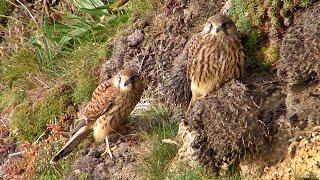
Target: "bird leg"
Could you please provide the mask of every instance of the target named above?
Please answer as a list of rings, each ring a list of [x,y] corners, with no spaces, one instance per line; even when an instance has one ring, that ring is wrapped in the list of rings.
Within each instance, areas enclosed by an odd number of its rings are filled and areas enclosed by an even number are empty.
[[[206,94],[203,95],[198,97],[197,96],[196,100],[199,101],[203,99],[208,95]]]
[[[187,112],[189,112],[189,111],[192,107],[194,102],[195,101],[191,100],[187,109]]]
[[[106,136],[105,140],[106,144],[106,148],[102,155],[100,156],[104,156],[108,153],[111,159],[113,158],[113,157],[109,144],[108,140],[108,136]]]

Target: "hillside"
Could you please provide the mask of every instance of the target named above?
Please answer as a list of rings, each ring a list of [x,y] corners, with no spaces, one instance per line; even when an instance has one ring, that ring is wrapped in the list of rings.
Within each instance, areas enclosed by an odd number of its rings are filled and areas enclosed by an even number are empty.
[[[87,0],[21,1],[0,0],[0,156],[0,176],[4,179],[320,179],[320,33],[320,2],[315,0],[282,1],[232,0],[128,0]],[[246,74],[243,78],[228,82],[187,110],[191,93],[186,74],[186,55],[185,46],[192,35],[201,31],[207,19],[217,13],[227,14],[236,23],[246,55]],[[69,138],[68,133],[83,111],[94,89],[102,82],[110,78],[124,67],[140,69],[146,86],[142,99],[128,118],[124,127],[109,137],[113,158],[101,155],[105,148],[105,143],[96,143],[91,135],[71,154],[54,165],[48,162]]]

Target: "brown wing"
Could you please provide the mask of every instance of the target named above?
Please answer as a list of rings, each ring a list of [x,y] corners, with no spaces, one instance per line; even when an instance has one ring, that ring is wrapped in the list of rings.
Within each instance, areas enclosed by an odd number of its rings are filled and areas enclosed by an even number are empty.
[[[188,56],[187,61],[187,66],[188,78],[190,78],[190,76],[192,73],[192,66],[194,59],[200,48],[201,44],[202,43],[200,43],[203,37],[203,34],[201,33],[197,33],[199,34],[194,35],[188,42],[186,46],[187,54]]]
[[[87,104],[85,111],[83,113],[87,120],[95,120],[105,112],[106,110],[112,106],[116,97],[119,93],[119,91],[113,86],[112,79],[109,80],[104,82],[97,87],[94,91],[92,95],[91,101]]]

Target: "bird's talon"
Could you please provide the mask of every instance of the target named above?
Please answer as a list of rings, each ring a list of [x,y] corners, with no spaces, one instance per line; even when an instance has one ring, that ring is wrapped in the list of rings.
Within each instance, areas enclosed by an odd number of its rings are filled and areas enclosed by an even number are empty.
[[[109,155],[112,160],[113,156],[110,148],[106,148],[104,152],[103,152],[101,156],[106,156],[104,155],[109,154]]]

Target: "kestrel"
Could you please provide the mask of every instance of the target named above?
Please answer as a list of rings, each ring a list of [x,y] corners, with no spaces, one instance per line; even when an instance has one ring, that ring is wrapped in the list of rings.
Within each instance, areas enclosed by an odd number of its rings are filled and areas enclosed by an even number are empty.
[[[187,46],[187,51],[188,59],[187,68],[188,76],[191,82],[192,98],[190,104],[198,99],[201,99],[215,90],[222,84],[227,81],[241,77],[244,73],[245,69],[245,56],[238,34],[236,26],[230,18],[225,15],[218,14],[209,18],[203,29],[203,31],[197,34],[190,39]]]
[[[140,74],[131,69],[124,69],[119,71],[117,75],[99,85],[94,91],[91,99],[84,110],[83,117],[79,119],[80,121],[76,127],[71,132],[72,137],[52,159],[50,163],[54,163],[68,154],[84,139],[92,132],[96,141],[101,142],[105,140],[106,144],[106,151],[102,154],[108,153],[112,159],[112,154],[110,148],[109,149],[108,135],[119,128],[124,120],[132,111],[141,98],[144,88]]]

